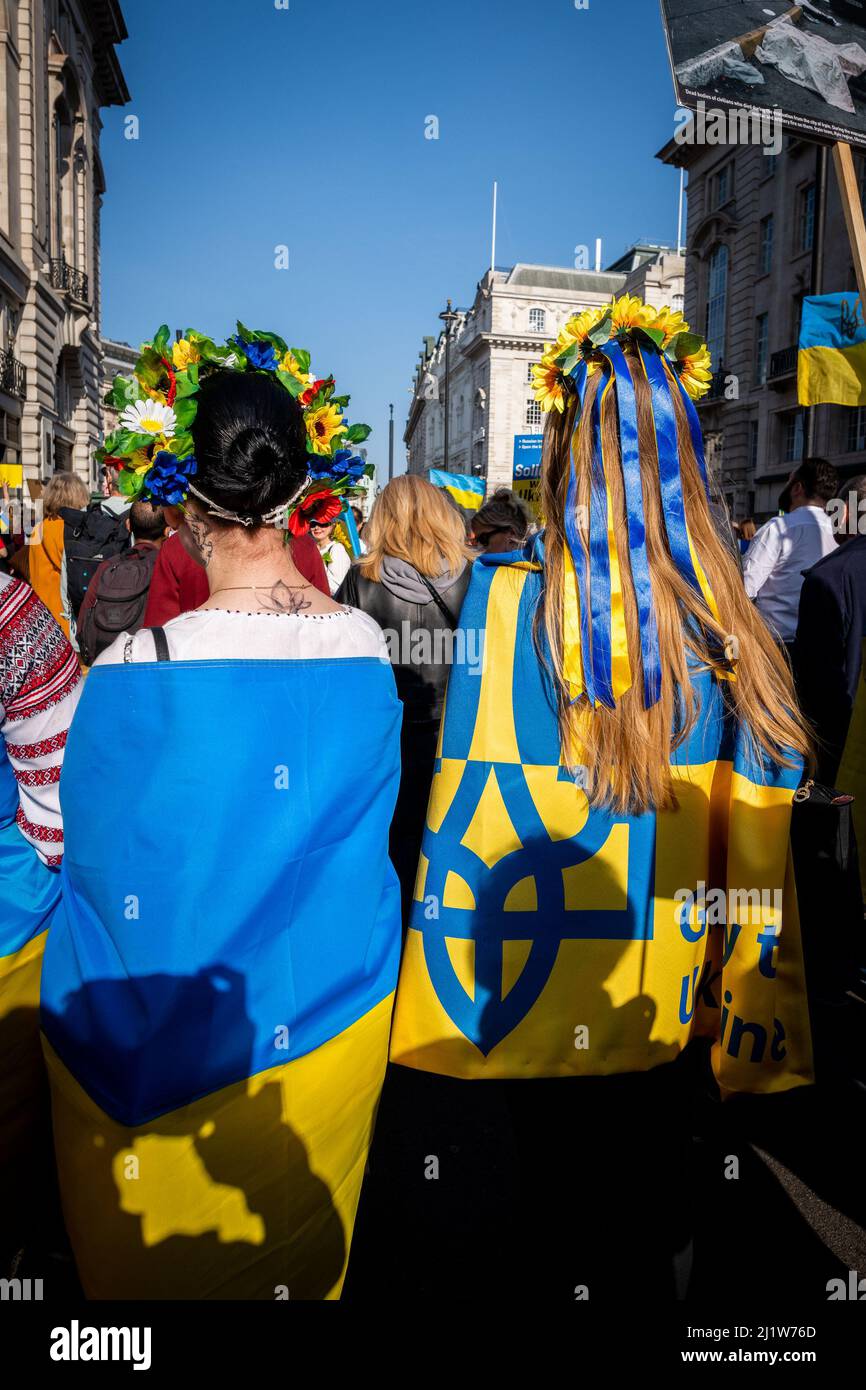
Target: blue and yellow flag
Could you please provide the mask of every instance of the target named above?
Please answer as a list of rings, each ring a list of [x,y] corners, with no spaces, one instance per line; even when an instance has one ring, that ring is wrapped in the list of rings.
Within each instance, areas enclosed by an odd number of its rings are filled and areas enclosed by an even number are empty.
[[[339,1296],[385,1064],[400,942],[400,897],[386,848],[399,777],[400,708],[390,667],[376,658],[303,661],[203,661],[97,667],[90,673],[70,736],[60,789],[66,832],[62,904],[48,939],[42,979],[42,1016],[64,1213],[82,1283],[89,1298],[315,1299]]]
[[[721,689],[708,672],[693,676],[702,711],[694,731],[673,756],[678,811],[629,816],[590,808],[585,793],[563,764],[553,693],[536,654],[532,628],[542,580],[539,567],[514,554],[482,556],[475,565],[459,626],[484,634],[483,674],[467,665],[452,668],[392,1032],[391,1059],[412,1067],[462,1078],[545,1077],[643,1071],[675,1058],[694,1034],[712,1036],[715,1073],[723,1089],[772,1092],[812,1081],[811,1049],[798,918],[788,844],[792,800],[800,769],[759,768],[725,708]]]
[[[19,807],[18,785],[3,742],[0,738],[0,1039],[0,1233],[4,1233],[20,1210],[23,1177],[32,1171],[38,1144],[44,1144],[47,1107],[44,1067],[39,1040],[39,983],[45,942],[60,899],[60,873],[45,866],[22,834],[15,820]]]
[[[805,406],[829,403],[850,406],[866,405],[866,323],[862,301],[855,292],[806,297],[803,302],[798,357],[798,401]]]
[[[467,475],[459,475],[437,469],[430,469],[427,476],[430,483],[447,491],[462,508],[472,511],[478,510],[484,502],[485,488],[483,478]]]

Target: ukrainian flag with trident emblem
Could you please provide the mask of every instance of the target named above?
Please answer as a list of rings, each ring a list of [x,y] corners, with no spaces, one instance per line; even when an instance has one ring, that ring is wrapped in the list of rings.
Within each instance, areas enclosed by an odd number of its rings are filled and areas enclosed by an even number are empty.
[[[411,1067],[463,1078],[543,1077],[643,1071],[674,1058],[695,1033],[712,1036],[715,1074],[723,1090],[776,1091],[812,1081],[811,1048],[798,917],[788,846],[790,813],[800,769],[758,764],[725,706],[720,686],[708,671],[692,676],[701,711],[693,732],[672,755],[679,810],[630,816],[593,808],[562,761],[554,696],[533,642],[533,619],[542,583],[540,554],[485,555],[476,563],[460,626],[485,633],[483,672],[457,665],[451,676],[392,1030],[391,1059]],[[714,913],[703,906],[721,900],[729,910]]]

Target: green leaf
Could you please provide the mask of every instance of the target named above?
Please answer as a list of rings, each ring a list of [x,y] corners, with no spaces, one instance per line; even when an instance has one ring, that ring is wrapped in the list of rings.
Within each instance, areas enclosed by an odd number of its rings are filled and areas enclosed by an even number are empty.
[[[372,432],[372,428],[368,425],[364,424],[356,424],[349,427],[345,435],[340,437],[345,441],[355,444],[363,442],[369,437]]]
[[[175,411],[177,410],[177,401],[194,395],[199,391],[198,364],[193,364],[187,372],[179,373],[176,378],[176,388]]]
[[[173,438],[175,456],[180,460],[186,458],[191,455],[194,451],[193,439],[190,433],[183,431],[178,431]]]
[[[607,312],[597,325],[592,329],[588,335],[590,341],[595,348],[604,345],[610,338],[612,323],[612,315]]]
[[[635,335],[639,338],[642,336],[650,340],[657,348],[662,348],[664,341],[664,330],[640,327],[635,330]]]
[[[580,344],[574,343],[567,349],[565,353],[556,360],[556,364],[564,375],[568,375],[583,357],[582,349]]]
[[[310,372],[311,356],[308,350],[293,348],[291,350],[298,364],[300,370],[305,373]]]
[[[686,357],[696,354],[704,344],[704,340],[698,335],[688,332],[681,332],[669,343],[668,352],[677,360],[681,360]]]
[[[119,474],[117,486],[123,496],[135,498],[139,496],[145,485],[145,475],[123,470]]]
[[[159,354],[154,348],[145,346],[142,351],[135,368],[135,374],[142,386],[149,389],[157,389],[165,379],[166,371]]]
[[[127,406],[141,399],[141,393],[137,381],[133,378],[128,378],[118,375],[114,377],[112,386],[105,398],[105,403],[121,411]]]
[[[188,430],[195,419],[197,411],[197,402],[194,395],[182,398],[176,399],[174,409],[178,427],[183,431]]]
[[[295,399],[302,393],[305,388],[303,384],[288,373],[277,369],[276,376],[281,383]]]
[[[168,325],[164,324],[160,326],[155,336],[153,345],[157,352],[163,356],[167,356],[168,347],[170,336],[170,329]]]

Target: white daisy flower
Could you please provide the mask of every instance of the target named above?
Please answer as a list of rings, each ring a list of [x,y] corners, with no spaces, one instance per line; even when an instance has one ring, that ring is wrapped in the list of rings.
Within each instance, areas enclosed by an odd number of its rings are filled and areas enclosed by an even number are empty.
[[[173,409],[164,404],[151,400],[137,402],[125,408],[120,417],[121,426],[136,434],[162,434],[171,439],[176,429],[176,418]]]

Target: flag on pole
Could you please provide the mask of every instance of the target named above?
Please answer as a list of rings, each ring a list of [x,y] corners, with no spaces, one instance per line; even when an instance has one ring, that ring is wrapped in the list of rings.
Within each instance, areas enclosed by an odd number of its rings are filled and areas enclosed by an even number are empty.
[[[457,504],[467,510],[474,511],[480,508],[484,500],[485,489],[484,480],[475,476],[455,474],[437,469],[430,469],[427,477],[433,485],[448,491]]]
[[[798,400],[801,405],[808,406],[827,403],[854,407],[866,405],[866,323],[862,301],[855,292],[806,297],[803,302],[798,357]]]

